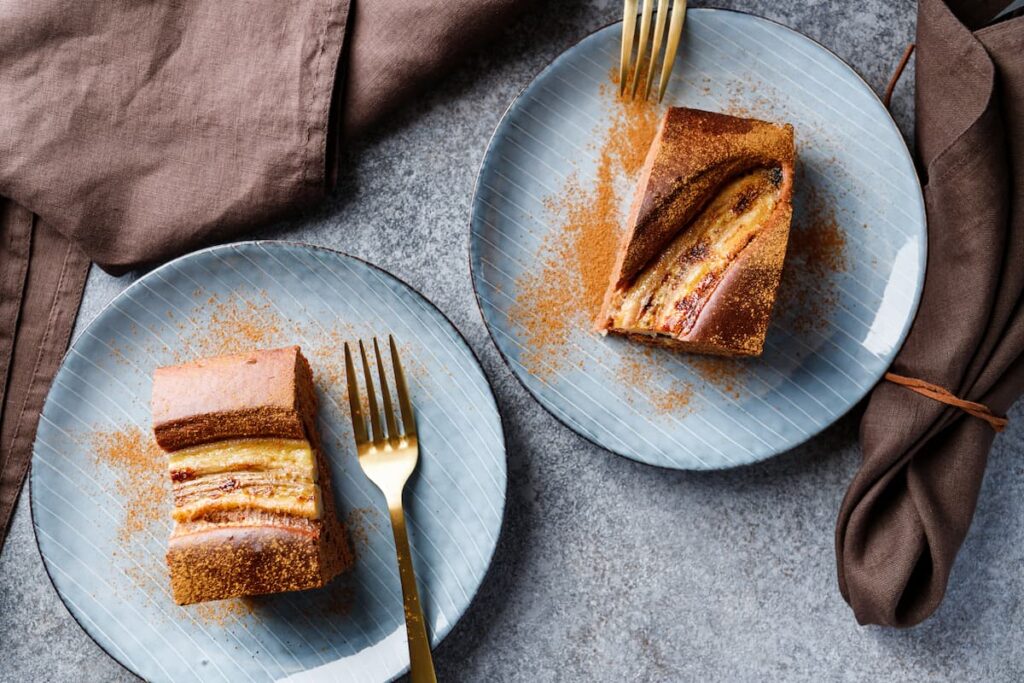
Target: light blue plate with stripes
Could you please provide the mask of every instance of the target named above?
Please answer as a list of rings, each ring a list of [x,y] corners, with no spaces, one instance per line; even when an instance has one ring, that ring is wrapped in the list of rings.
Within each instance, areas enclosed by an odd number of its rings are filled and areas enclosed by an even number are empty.
[[[521,312],[544,273],[540,266],[560,243],[567,183],[593,188],[601,149],[601,132],[617,106],[611,75],[619,60],[621,23],[601,29],[558,57],[515,100],[496,129],[482,164],[472,209],[470,251],[473,282],[488,330],[513,372],[545,408],[578,433],[606,449],[644,463],[678,469],[723,468],[761,460],[800,444],[840,418],[878,382],[905,338],[919,302],[926,264],[926,222],[921,188],[903,138],[883,105],[863,80],[829,50],[790,29],[750,14],[697,8],[688,12],[682,46],[664,103],[793,123],[799,156],[789,257],[763,356],[749,361],[709,361],[666,351],[649,351],[623,339],[599,337],[581,315],[567,335],[553,343],[538,335]],[[619,168],[615,182],[624,215],[636,181]],[[575,315],[569,298],[565,315]],[[566,287],[552,280],[551,290]]]
[[[412,288],[373,265],[334,251],[291,243],[247,242],[199,251],[152,271],[121,293],[75,340],[52,386],[42,414],[32,462],[31,501],[36,536],[47,571],[68,609],[100,646],[130,670],[148,680],[179,681],[387,681],[409,669],[404,617],[394,548],[384,499],[359,470],[347,408],[341,341],[393,334],[399,343],[418,419],[422,457],[405,495],[410,540],[428,627],[435,645],[447,635],[477,592],[495,550],[505,506],[506,466],[502,426],[491,389],[471,349],[444,315]],[[164,455],[158,452],[131,468],[111,456],[149,435],[151,376],[156,367],[211,353],[299,343],[313,366],[321,399],[320,426],[341,514],[347,516],[358,560],[352,573],[321,590],[179,608],[172,602],[163,558],[171,524]]]

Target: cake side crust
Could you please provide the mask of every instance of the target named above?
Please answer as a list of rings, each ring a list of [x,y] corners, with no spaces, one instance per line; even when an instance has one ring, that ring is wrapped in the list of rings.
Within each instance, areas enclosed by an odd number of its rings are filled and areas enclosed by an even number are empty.
[[[199,531],[171,537],[166,556],[174,599],[179,605],[229,598],[319,587],[324,583],[320,562],[319,524],[308,528],[269,525],[245,526],[218,525]]]

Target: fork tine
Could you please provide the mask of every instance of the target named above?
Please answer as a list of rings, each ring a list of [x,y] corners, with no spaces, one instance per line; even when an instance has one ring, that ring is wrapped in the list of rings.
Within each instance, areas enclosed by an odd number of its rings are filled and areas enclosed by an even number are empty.
[[[650,32],[652,14],[654,5],[654,0],[644,0],[642,15],[637,57],[635,62],[631,94],[631,98],[635,98],[641,74],[642,64],[648,48],[648,40]],[[651,60],[655,59],[656,55],[652,54],[650,58]]]
[[[410,401],[403,369],[400,361],[396,343],[393,336],[389,335],[389,342],[399,404],[401,411],[405,435],[407,437],[412,437],[416,436],[416,426],[414,418],[412,406]]]
[[[646,100],[649,96],[652,83],[654,70],[661,48],[662,43],[664,36],[669,6],[669,0],[659,0],[656,22],[653,37],[653,42],[651,56],[648,66],[642,98]]]
[[[661,102],[665,94],[674,63],[682,32],[687,6],[686,0],[675,0],[673,6],[664,61],[661,73],[658,94],[658,101]]]
[[[625,0],[624,4],[623,27],[622,41],[620,59],[619,84],[619,96],[623,95],[626,88],[631,61],[637,13],[637,0]]]
[[[368,407],[370,414],[373,436],[375,442],[384,440],[383,430],[377,405],[372,376],[369,366],[364,346],[361,339],[359,345],[364,373],[368,397]]]
[[[350,350],[349,344],[345,341],[344,349],[348,395],[355,438],[358,446],[368,441],[365,418],[362,412],[355,369]]]
[[[396,424],[391,398],[391,394],[389,385],[387,381],[385,370],[377,338],[374,336],[373,341],[374,348],[380,380],[380,387],[389,439],[396,442],[400,437]]]

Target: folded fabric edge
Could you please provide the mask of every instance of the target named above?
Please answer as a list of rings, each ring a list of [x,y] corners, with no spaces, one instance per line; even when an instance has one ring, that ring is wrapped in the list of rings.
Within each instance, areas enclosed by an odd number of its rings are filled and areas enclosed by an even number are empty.
[[[19,207],[17,211],[0,215],[0,234],[13,227],[10,221],[28,217],[31,234],[31,249],[19,257],[17,264],[5,259],[5,266],[26,268],[26,275],[14,325],[9,317],[11,311],[4,309],[0,327],[13,330],[10,364],[0,406],[0,549],[6,539],[15,505],[30,464],[38,423],[49,388],[67,349],[77,315],[89,269],[89,260],[80,249],[57,231]]]
[[[342,61],[347,41],[350,0],[324,0],[322,21],[323,30],[318,49],[315,83],[311,95],[310,109],[312,113],[307,146],[310,177],[316,185],[317,193],[320,198],[334,187],[338,174],[337,165],[340,154],[339,111],[343,103],[344,71]]]

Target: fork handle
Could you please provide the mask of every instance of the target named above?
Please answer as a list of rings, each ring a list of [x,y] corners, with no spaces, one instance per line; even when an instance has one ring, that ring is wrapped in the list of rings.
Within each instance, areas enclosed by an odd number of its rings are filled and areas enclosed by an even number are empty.
[[[399,500],[397,505],[389,502],[389,510],[396,549],[404,604],[410,660],[410,683],[436,683],[436,679],[429,640],[427,634],[410,552],[403,509]]]

